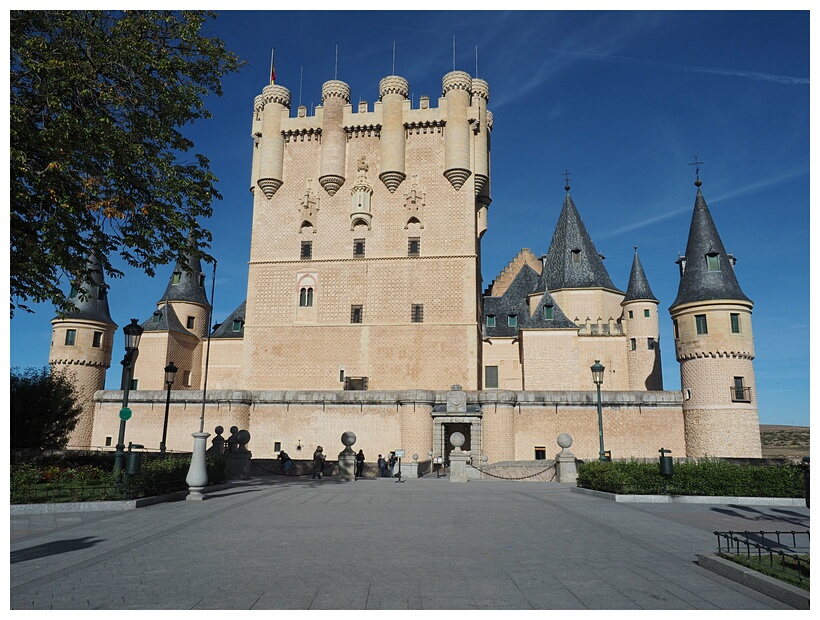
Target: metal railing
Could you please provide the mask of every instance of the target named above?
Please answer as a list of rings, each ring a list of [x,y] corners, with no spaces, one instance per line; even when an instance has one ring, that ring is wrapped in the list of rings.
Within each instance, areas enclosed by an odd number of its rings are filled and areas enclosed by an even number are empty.
[[[714,531],[717,538],[718,554],[741,557],[766,567],[781,574],[796,578],[799,583],[809,582],[810,562],[809,563],[810,537],[809,530],[804,531],[776,531],[770,532],[760,531],[726,532]]]
[[[730,397],[733,402],[751,402],[751,387],[742,387],[730,386]]]

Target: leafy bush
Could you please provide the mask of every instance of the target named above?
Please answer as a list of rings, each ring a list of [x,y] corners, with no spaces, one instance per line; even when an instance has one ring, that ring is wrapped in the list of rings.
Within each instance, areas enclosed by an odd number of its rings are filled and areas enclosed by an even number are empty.
[[[661,477],[658,464],[632,461],[624,462],[610,462],[590,461],[579,466],[577,483],[580,487],[621,494],[667,494],[713,496],[803,497],[803,476],[801,467],[796,464],[749,466],[738,465],[714,460],[703,460],[696,463],[675,463],[673,476],[668,479]]]

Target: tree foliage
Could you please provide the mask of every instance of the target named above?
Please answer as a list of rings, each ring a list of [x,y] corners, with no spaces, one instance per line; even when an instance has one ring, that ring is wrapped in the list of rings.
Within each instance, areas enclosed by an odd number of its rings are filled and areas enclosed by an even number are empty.
[[[211,117],[202,99],[209,94],[221,96],[221,77],[244,64],[218,38],[208,35],[205,25],[215,14],[196,11],[10,11],[11,74],[10,80],[11,204],[11,240],[10,283],[11,315],[31,302],[51,301],[62,314],[67,308],[60,286],[66,277],[71,283],[91,281],[86,261],[92,251],[101,257],[106,275],[120,278],[123,274],[112,266],[108,256],[117,251],[127,264],[154,276],[154,267],[176,261],[185,248],[188,230],[204,243],[212,238],[197,220],[212,215],[212,200],[220,198],[206,156],[191,152],[194,145],[180,130],[195,120]]]
[[[64,372],[54,372],[48,366],[41,368],[28,368],[22,371],[18,368],[12,368],[10,376],[10,416],[11,448],[53,449],[65,447],[69,434],[73,430],[82,411],[72,378]]]

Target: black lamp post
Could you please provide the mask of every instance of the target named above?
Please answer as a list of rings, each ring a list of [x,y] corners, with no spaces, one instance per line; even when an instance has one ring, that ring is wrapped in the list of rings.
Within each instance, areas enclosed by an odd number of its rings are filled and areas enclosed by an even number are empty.
[[[175,380],[178,369],[174,364],[172,360],[165,368],[165,382],[167,389],[167,393],[163,428],[162,439],[160,445],[160,454],[164,457],[166,450],[166,440],[169,411],[171,387]]]
[[[593,375],[593,380],[597,387],[597,408],[598,414],[599,436],[600,445],[599,458],[600,461],[608,461],[604,451],[604,447],[602,415],[601,386],[603,382],[603,376],[605,368],[600,362],[600,360],[595,360],[595,363],[590,367]]]
[[[134,363],[138,356],[138,348],[143,329],[134,317],[129,325],[123,327],[126,354],[121,363],[123,367],[121,388],[123,392],[123,401],[120,413],[120,426],[114,461],[114,477],[118,480],[122,467],[125,447],[124,442],[126,421],[131,417],[131,411],[127,407],[132,378]]]

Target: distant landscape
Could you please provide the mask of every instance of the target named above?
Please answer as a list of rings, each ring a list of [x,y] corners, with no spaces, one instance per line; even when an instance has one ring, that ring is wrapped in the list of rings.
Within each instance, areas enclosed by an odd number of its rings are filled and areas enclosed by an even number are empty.
[[[762,457],[767,458],[800,458],[810,455],[810,427],[804,426],[767,425],[761,424],[760,431],[762,450]]]

